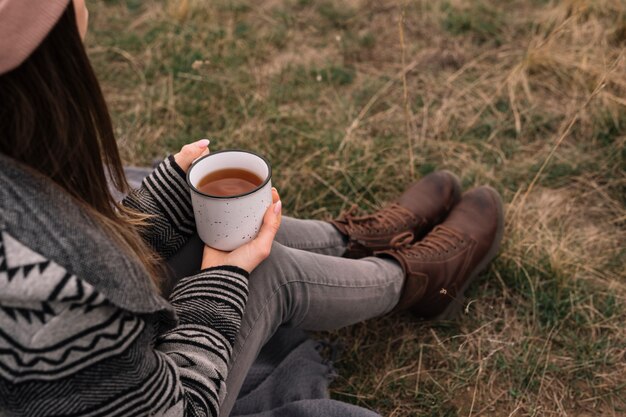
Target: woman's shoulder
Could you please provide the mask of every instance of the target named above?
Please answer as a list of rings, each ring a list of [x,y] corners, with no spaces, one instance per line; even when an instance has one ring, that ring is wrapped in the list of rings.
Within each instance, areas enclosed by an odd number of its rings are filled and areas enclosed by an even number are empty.
[[[0,234],[3,242],[8,239],[12,248],[22,248],[18,251],[10,249],[10,253],[5,252],[6,280],[13,271],[8,269],[22,262],[21,254],[30,253],[57,265],[71,275],[92,286],[121,308],[138,313],[151,313],[163,310],[173,311],[171,306],[155,292],[145,270],[139,261],[129,257],[106,235],[69,195],[59,191],[50,181],[36,176],[5,156],[0,155]]]
[[[0,233],[0,353],[0,378],[14,383],[34,380],[57,379],[85,368],[104,358],[118,354],[144,330],[146,323],[140,316],[121,309],[111,303],[103,293],[62,266],[30,248],[3,229]]]
[[[0,307],[6,314],[13,316],[21,314],[25,316],[43,317],[49,309],[49,303],[71,301],[76,303],[89,302],[102,303],[106,298],[93,286],[75,275],[65,267],[29,247],[6,230],[0,229]],[[28,306],[38,305],[34,310]]]

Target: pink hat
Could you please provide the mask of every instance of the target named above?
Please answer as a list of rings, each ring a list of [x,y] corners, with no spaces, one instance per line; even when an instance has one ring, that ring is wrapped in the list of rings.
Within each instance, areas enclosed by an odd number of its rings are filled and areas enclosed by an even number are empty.
[[[0,75],[17,67],[28,58],[41,43],[62,15],[71,0],[0,0]]]

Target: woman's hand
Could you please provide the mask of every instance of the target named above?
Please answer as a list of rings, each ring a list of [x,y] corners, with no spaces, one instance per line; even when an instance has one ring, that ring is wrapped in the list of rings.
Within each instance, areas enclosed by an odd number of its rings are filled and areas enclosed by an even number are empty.
[[[201,139],[193,143],[183,146],[180,152],[174,155],[174,158],[176,162],[184,172],[187,172],[194,160],[209,153],[209,149],[208,146],[210,142],[209,139]]]
[[[202,263],[202,269],[216,266],[229,265],[237,266],[249,272],[256,268],[263,260],[269,256],[274,238],[280,226],[282,205],[277,191],[274,187],[272,190],[273,202],[265,213],[262,226],[257,237],[253,240],[236,249],[231,252],[224,252],[209,247],[205,245]]]

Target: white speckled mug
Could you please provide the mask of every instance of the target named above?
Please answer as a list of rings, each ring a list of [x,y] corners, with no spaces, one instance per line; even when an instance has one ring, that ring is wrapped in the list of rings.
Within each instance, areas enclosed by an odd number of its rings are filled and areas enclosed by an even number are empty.
[[[209,246],[219,250],[231,251],[255,238],[260,230],[265,212],[272,203],[271,166],[266,159],[252,152],[240,150],[224,150],[211,153],[195,161],[188,170],[187,181],[191,190],[191,195],[197,230],[200,238]],[[216,196],[203,193],[197,188],[200,181],[211,172],[230,168],[244,169],[253,173],[263,180],[259,186],[246,193],[230,196]]]

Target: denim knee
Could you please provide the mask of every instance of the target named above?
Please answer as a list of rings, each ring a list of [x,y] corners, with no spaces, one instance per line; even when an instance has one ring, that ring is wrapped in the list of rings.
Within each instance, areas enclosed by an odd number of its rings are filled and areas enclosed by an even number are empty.
[[[306,308],[305,286],[298,279],[301,272],[297,260],[298,250],[287,247],[279,243],[274,242],[269,256],[251,273],[249,281],[249,294],[247,307],[253,313],[261,314],[263,309],[266,313],[277,315],[272,318],[282,324],[286,324],[303,315],[301,310]]]

